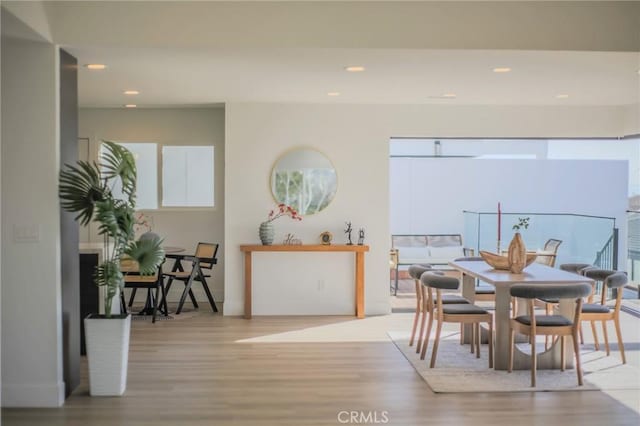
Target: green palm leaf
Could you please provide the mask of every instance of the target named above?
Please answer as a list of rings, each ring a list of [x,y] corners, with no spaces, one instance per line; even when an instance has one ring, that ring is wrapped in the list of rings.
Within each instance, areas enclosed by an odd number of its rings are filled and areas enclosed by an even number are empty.
[[[135,159],[131,152],[122,146],[110,141],[102,141],[105,148],[101,158],[102,174],[104,179],[120,178],[123,193],[128,197],[130,202],[134,204],[136,190],[137,174],[136,170]]]
[[[77,167],[68,165],[60,172],[59,187],[59,196],[61,200],[61,207],[65,210],[72,212],[77,213],[76,219],[84,226],[88,224],[93,216],[95,203],[104,200],[107,196],[107,189],[101,180],[99,170],[96,164],[80,161]]]
[[[164,251],[161,245],[163,240],[156,236],[156,237],[149,239],[142,239],[130,243],[124,251],[124,254],[137,262],[139,266],[139,271],[141,275],[151,275],[155,273],[164,260]]]

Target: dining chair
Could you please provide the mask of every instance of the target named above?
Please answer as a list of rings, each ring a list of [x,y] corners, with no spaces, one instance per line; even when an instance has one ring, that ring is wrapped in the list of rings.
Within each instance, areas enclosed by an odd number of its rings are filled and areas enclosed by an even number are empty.
[[[623,364],[627,364],[621,332],[619,317],[622,299],[622,293],[621,288],[627,284],[628,280],[626,273],[618,271],[595,269],[589,269],[584,272],[584,275],[595,280],[603,283],[603,287],[599,303],[587,303],[583,304],[582,309],[581,321],[590,321],[594,331],[594,342],[596,350],[599,350],[599,345],[594,325],[596,321],[601,321],[604,341],[607,356],[610,356],[610,350],[607,329],[607,321],[612,321],[614,324],[621,356]],[[615,296],[615,304],[612,309],[607,303],[608,289],[612,289]]]
[[[435,366],[443,322],[466,324],[471,324],[472,335],[471,342],[471,350],[473,354],[475,345],[476,358],[480,358],[480,342],[481,338],[480,323],[485,321],[488,325],[489,368],[493,368],[493,315],[481,307],[468,303],[456,303],[444,304],[442,290],[457,290],[460,284],[458,279],[427,271],[423,273],[420,279],[423,289],[426,293],[423,297],[427,307],[432,306],[428,324],[421,352],[421,359],[424,359],[424,354],[426,353],[434,318],[436,322],[436,333],[430,363],[430,369]],[[433,295],[435,289],[435,302]]]
[[[213,267],[217,262],[218,244],[198,242],[194,255],[168,254],[165,257],[176,260],[171,271],[163,274],[169,278],[166,287],[166,294],[168,294],[174,280],[182,281],[185,286],[175,313],[180,314],[187,296],[191,296],[190,297],[195,309],[199,307],[192,291],[192,286],[194,281],[200,281],[214,313],[219,311],[207,283],[206,278],[211,277],[210,273],[206,275],[202,269],[211,271]],[[191,269],[185,270],[182,261],[191,262]]]
[[[561,345],[561,370],[564,371],[566,362],[566,337],[571,336],[574,346],[578,384],[583,385],[582,371],[580,361],[580,349],[578,341],[578,333],[583,302],[582,298],[588,296],[591,292],[592,286],[587,283],[559,285],[548,284],[544,285],[514,284],[510,289],[510,295],[515,298],[527,299],[527,314],[518,316],[514,313],[510,321],[509,354],[509,362],[508,373],[512,372],[513,368],[515,345],[515,334],[520,333],[530,337],[531,351],[531,387],[536,387],[537,355],[535,341],[535,336],[539,335],[550,336],[559,336]],[[576,301],[573,319],[569,319],[562,315],[535,315],[535,307],[533,302],[537,299],[572,299]]]
[[[555,266],[556,259],[559,246],[562,244],[562,240],[554,239],[548,239],[543,247],[542,252],[538,252],[535,262],[537,263],[544,264],[551,267]]]
[[[409,346],[413,346],[418,325],[421,316],[424,314],[423,309],[422,293],[420,281],[421,274],[432,269],[431,265],[425,264],[416,264],[414,265],[410,265],[408,271],[410,277],[414,279],[416,300],[416,311],[414,316],[411,334],[409,342]],[[416,352],[420,351],[423,330],[422,329],[418,339]]]
[[[133,292],[139,289],[148,289],[145,305],[142,313],[148,314],[151,310],[152,320],[154,324],[156,320],[156,316],[159,306],[165,309],[159,308],[166,317],[169,314],[166,306],[165,289],[162,273],[162,266],[161,264],[153,275],[141,275],[139,271],[138,263],[132,259],[122,258],[120,264],[120,269],[124,276],[124,288],[131,288]],[[121,304],[123,312],[127,312],[127,308],[123,291],[120,291]],[[155,294],[151,293],[155,288]],[[159,297],[161,291],[162,299]]]
[[[594,267],[590,264],[582,263],[568,263],[566,264],[562,264],[558,267],[564,271],[574,273],[582,276],[586,270]],[[536,306],[544,308],[547,315],[551,315],[555,306],[559,304],[559,299],[551,298],[547,298],[545,299],[539,299],[534,302]],[[584,338],[581,324],[579,326],[579,331],[580,343],[584,345]],[[547,349],[552,336],[545,336],[545,349]],[[592,330],[594,335],[594,339],[597,339],[594,323],[592,325]]]

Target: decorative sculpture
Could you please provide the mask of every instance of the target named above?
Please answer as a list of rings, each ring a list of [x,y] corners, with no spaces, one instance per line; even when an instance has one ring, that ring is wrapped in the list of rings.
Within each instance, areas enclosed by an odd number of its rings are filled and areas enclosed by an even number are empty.
[[[345,222],[346,225],[345,234],[347,234],[347,236],[348,240],[347,245],[353,245],[351,238],[352,226],[351,222],[349,221],[350,222]]]
[[[363,245],[364,243],[365,233],[364,228],[360,228],[359,230],[359,234],[358,245]]]

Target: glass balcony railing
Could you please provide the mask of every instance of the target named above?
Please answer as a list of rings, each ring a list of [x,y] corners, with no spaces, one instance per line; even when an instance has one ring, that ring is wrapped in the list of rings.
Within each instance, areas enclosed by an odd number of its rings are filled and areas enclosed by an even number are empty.
[[[618,253],[617,234],[615,218],[573,214],[521,213],[503,213],[501,215],[501,250],[506,250],[515,232],[512,228],[521,217],[530,217],[528,229],[519,230],[528,250],[541,250],[548,239],[563,240],[557,252],[555,266],[565,263],[584,263],[593,264],[599,267],[609,269],[618,269],[617,258]],[[498,251],[498,216],[496,212],[478,212],[464,211],[464,245],[467,247],[494,252]],[[640,239],[638,250],[638,272],[640,272]],[[640,213],[638,213],[638,226],[640,230]]]

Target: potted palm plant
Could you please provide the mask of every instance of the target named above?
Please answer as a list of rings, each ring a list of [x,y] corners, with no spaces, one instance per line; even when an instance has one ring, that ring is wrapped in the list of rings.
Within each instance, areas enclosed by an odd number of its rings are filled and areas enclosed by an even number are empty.
[[[98,164],[94,162],[79,161],[75,166],[68,165],[60,172],[59,193],[62,208],[70,212],[77,213],[76,219],[83,227],[93,221],[98,224],[98,233],[103,237],[104,247],[102,262],[97,266],[94,276],[94,283],[103,289],[105,314],[94,313],[84,319],[91,395],[123,395],[126,385],[131,314],[114,314],[112,307],[124,286],[124,278],[120,268],[121,258],[127,257],[138,263],[140,274],[149,275],[156,273],[164,258],[161,240],[156,236],[134,241],[136,185],[137,175],[134,157],[125,147],[109,141],[103,141],[104,150]]]

